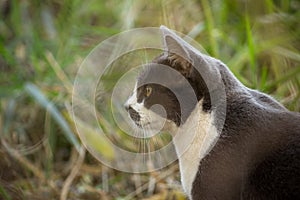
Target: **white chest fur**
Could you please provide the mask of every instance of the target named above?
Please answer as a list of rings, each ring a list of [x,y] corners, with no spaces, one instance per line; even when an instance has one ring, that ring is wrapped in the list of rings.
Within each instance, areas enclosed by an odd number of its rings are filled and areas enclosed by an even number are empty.
[[[178,156],[181,178],[182,185],[184,190],[189,197],[191,196],[192,185],[199,167],[200,162],[207,154],[211,148],[215,143],[218,139],[219,135],[216,128],[213,123],[214,113],[206,113],[202,111],[202,102],[200,101],[186,122],[177,130],[176,135],[173,139],[176,150]]]

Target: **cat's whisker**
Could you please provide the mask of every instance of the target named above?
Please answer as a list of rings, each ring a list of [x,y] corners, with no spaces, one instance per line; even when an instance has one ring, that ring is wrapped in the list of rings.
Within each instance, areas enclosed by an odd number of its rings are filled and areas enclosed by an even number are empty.
[[[147,153],[145,152],[146,148],[145,139],[147,133],[146,132],[144,125],[142,123],[141,127],[142,125],[143,136],[141,140],[143,142],[143,146],[142,153]]]
[[[140,133],[140,129],[139,131],[138,127],[135,126],[134,129],[134,135],[133,133],[134,141],[133,140],[134,144],[138,145],[138,147],[137,151],[141,150],[139,148],[139,146],[140,140],[138,136]]]
[[[180,124],[183,124],[184,123],[180,114],[176,112],[175,111],[175,116],[178,117],[178,118],[180,122]]]
[[[156,120],[156,121],[152,119],[152,116],[150,115],[147,117],[150,119],[149,122],[152,122],[148,124],[148,127],[144,127],[149,130],[150,130],[151,133],[153,130],[157,131],[155,126],[154,128],[153,126],[155,125],[160,123],[160,122]],[[153,144],[153,148],[152,151],[155,151],[159,149],[160,145],[156,136],[155,135],[150,138],[149,143]],[[158,154],[160,162],[162,162],[162,157],[159,151],[158,150]],[[150,154],[151,150],[149,147],[149,152]],[[151,134],[153,134],[152,132]]]
[[[143,125],[143,129],[144,135],[145,138],[143,139],[145,143],[145,147],[147,144],[147,149],[145,149],[145,153],[149,154],[150,157],[151,150],[152,138],[148,138],[151,134],[151,132],[152,130],[150,121],[146,120],[146,126]],[[149,118],[151,118],[150,116]],[[155,151],[155,148],[154,149]]]

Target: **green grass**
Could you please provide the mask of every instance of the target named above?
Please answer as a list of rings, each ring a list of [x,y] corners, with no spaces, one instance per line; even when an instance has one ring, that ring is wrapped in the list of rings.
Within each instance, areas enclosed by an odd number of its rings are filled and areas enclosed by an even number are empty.
[[[12,199],[8,193],[6,192],[5,188],[0,185],[0,191],[1,197],[2,197],[6,200],[11,200]]]
[[[49,199],[58,199],[62,193],[61,189],[68,177],[72,181],[71,185],[65,184],[65,191],[70,199],[123,199],[128,193],[133,198],[140,199],[144,197],[160,198],[175,195],[178,200],[183,198],[177,191],[163,180],[156,183],[157,189],[151,193],[149,178],[157,177],[157,173],[143,174],[132,180],[132,175],[114,171],[103,166],[90,155],[77,154],[82,151],[69,110],[71,102],[72,86],[78,67],[93,47],[106,38],[129,28],[166,25],[171,28],[191,36],[203,46],[209,54],[225,62],[233,72],[246,86],[257,89],[272,95],[291,110],[300,112],[300,22],[300,3],[296,0],[265,0],[241,1],[235,0],[195,1],[168,0],[142,1],[103,1],[93,0],[89,1],[69,0],[28,1],[13,0],[0,2],[0,125],[2,146],[0,146],[1,152],[9,152],[10,148],[16,149],[12,154],[6,153],[3,160],[18,162],[22,169],[12,167],[10,176],[5,180],[22,189],[26,198],[41,197],[46,194]],[[73,180],[70,174],[73,166],[79,163],[80,158],[85,160],[77,174],[77,178]],[[0,182],[0,195],[5,199],[13,198],[13,193],[6,191]],[[170,180],[179,180],[177,172],[165,176]],[[104,118],[100,125],[114,129]],[[4,166],[0,165],[0,172],[3,173]],[[98,148],[105,153],[105,148]],[[139,186],[144,189],[138,191]],[[85,197],[90,194],[94,197]],[[89,176],[91,180],[83,177]]]

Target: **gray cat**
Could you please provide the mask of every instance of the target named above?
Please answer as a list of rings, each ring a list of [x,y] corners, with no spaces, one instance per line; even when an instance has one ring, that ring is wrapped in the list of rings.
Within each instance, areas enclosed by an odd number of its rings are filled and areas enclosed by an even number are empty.
[[[219,199],[223,200],[230,199],[300,199],[300,114],[288,111],[285,107],[268,95],[248,88],[241,84],[230,71],[225,64],[218,60],[199,52],[174,33],[165,27],[160,27],[165,48],[165,52],[157,57],[142,71],[137,79],[136,85],[132,95],[125,104],[125,108],[138,127],[148,129],[152,127],[157,123],[165,119],[164,128],[174,134],[179,134],[178,139],[174,139],[174,144],[178,155],[182,185],[184,190],[190,199]],[[157,104],[164,106],[165,113],[150,108]],[[194,136],[187,149],[185,145],[185,138],[188,142]],[[164,66],[178,73],[172,74]]]

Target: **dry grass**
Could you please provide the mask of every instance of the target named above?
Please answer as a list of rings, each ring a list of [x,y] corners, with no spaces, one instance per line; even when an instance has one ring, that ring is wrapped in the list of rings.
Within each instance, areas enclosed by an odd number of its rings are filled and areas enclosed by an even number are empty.
[[[78,138],[68,110],[70,104],[74,78],[79,65],[91,49],[101,41],[114,34],[127,29],[138,27],[166,25],[195,39],[212,55],[224,61],[241,81],[249,87],[256,88],[274,96],[291,110],[300,111],[300,29],[300,3],[296,0],[240,1],[236,0],[214,1],[184,1],[180,0],[146,1],[68,1],[49,0],[44,2],[15,0],[10,1],[2,0],[0,4],[0,111],[0,134],[1,138],[0,153],[0,199],[105,199],[186,199],[180,191],[179,182],[178,167],[176,163],[160,171],[144,174],[132,174],[119,172],[104,166],[93,158],[83,147]]]

